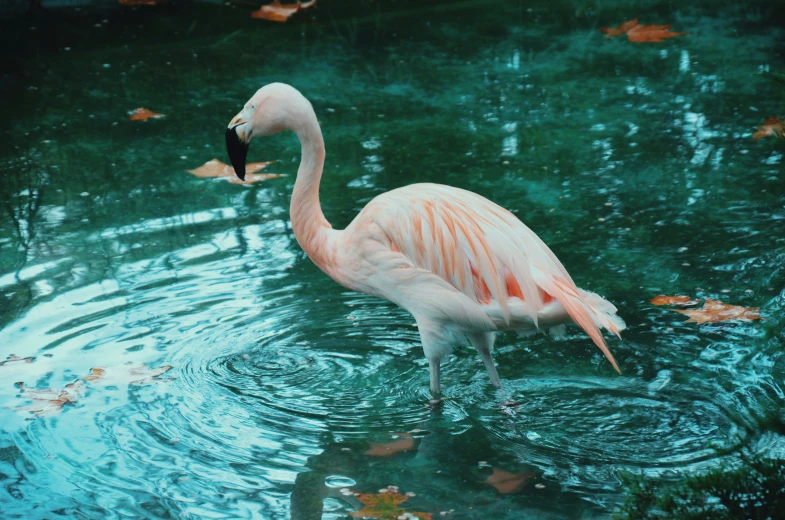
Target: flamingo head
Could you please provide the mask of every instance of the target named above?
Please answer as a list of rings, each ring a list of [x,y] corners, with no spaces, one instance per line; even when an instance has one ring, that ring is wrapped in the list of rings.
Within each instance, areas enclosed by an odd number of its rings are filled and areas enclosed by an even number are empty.
[[[295,89],[288,85],[280,83],[271,83],[259,89],[245,105],[243,109],[230,121],[225,134],[227,151],[232,165],[238,177],[244,181],[246,158],[248,149],[251,139],[258,136],[266,136],[275,134],[287,129],[293,129],[293,123],[297,121],[297,108],[305,98]]]

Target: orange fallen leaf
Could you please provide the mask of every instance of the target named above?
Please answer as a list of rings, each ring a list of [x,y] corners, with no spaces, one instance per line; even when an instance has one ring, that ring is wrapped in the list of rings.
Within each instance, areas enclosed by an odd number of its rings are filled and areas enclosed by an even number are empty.
[[[414,446],[414,441],[410,433],[398,433],[396,434],[400,439],[387,443],[371,443],[371,448],[363,453],[366,455],[380,457],[388,457],[400,452],[413,450]]]
[[[151,118],[162,118],[166,116],[163,114],[157,113],[150,110],[146,108],[138,108],[133,111],[128,113],[130,114],[129,119],[131,121],[145,121]]]
[[[106,370],[102,368],[91,368],[91,372],[88,376],[84,376],[82,379],[86,381],[94,381],[102,378],[106,374]]]
[[[695,305],[700,302],[687,296],[672,296],[660,295],[650,300],[653,305],[675,305],[686,306]]]
[[[669,30],[672,24],[660,25],[643,25],[639,24],[637,18],[623,23],[618,28],[610,27],[601,27],[600,30],[606,34],[606,38],[612,38],[626,33],[630,42],[662,42],[664,39],[686,34],[686,32],[674,32]]]
[[[261,6],[259,10],[251,12],[251,16],[254,18],[278,22],[285,22],[295,14],[307,9],[313,8],[316,4],[316,0],[304,2],[297,2],[289,4],[281,4],[279,0],[274,0],[269,4]]]
[[[768,136],[773,135],[778,139],[781,139],[785,138],[785,120],[781,120],[776,116],[772,116],[765,119],[764,124],[759,127],[753,135],[753,139],[760,139]]]
[[[144,385],[172,379],[158,377],[172,368],[172,366],[150,367],[143,364],[129,369],[126,376],[114,370],[110,372],[111,378],[105,380],[106,369],[95,367],[91,369],[89,374],[68,384],[58,392],[51,389],[42,390],[26,387],[23,382],[14,383],[26,398],[34,402],[30,405],[17,408],[17,409],[31,412],[37,415],[41,415],[60,412],[66,404],[74,404],[85,395],[87,388],[84,381],[93,382],[100,380],[105,384],[113,383],[124,380],[128,385]]]
[[[399,506],[414,494],[399,494],[397,486],[390,486],[386,489],[384,489],[378,494],[372,494],[352,493],[364,506],[363,510],[349,513],[351,517],[362,518],[375,518],[381,520],[396,520],[399,518],[409,518],[414,517],[423,520],[431,520],[433,516],[429,513],[417,512],[409,512]]]
[[[702,308],[688,310],[670,309],[670,310],[684,314],[690,318],[685,322],[692,322],[700,324],[714,322],[733,320],[744,321],[760,320],[760,308],[748,308],[741,306],[730,305],[717,300],[706,299]]]
[[[84,385],[80,379],[68,384],[59,392],[50,389],[44,390],[38,390],[27,387],[21,382],[15,383],[25,397],[33,401],[33,404],[26,407],[20,407],[19,409],[31,412],[40,415],[60,412],[64,405],[74,403],[83,396],[85,390]]]
[[[199,178],[220,178],[234,184],[252,184],[264,180],[286,176],[283,174],[275,174],[271,173],[263,174],[255,174],[259,171],[276,161],[250,163],[246,165],[246,176],[244,181],[239,179],[236,175],[232,167],[214,158],[196,169],[187,171]]]
[[[529,482],[536,476],[532,473],[517,474],[494,468],[492,474],[488,476],[484,483],[493,487],[503,494],[510,494],[517,493],[523,490]]]
[[[606,34],[606,38],[610,38],[621,35],[626,33],[633,28],[639,25],[637,19],[634,19],[623,23],[617,28],[613,28],[601,27],[600,30]]]
[[[0,361],[0,366],[4,366],[11,363],[18,362],[23,362],[30,363],[35,359],[32,357],[22,358],[15,355],[10,355],[6,360],[2,361]]]

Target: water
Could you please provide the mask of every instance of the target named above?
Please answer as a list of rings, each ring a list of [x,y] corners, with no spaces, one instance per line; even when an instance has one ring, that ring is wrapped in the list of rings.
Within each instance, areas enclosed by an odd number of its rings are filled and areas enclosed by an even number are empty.
[[[357,506],[340,489],[373,492],[392,484],[415,494],[404,506],[456,518],[607,518],[623,497],[622,470],[673,479],[735,459],[742,450],[783,455],[785,442],[775,425],[785,403],[782,318],[785,251],[785,191],[782,141],[750,139],[765,117],[782,111],[783,91],[759,72],[782,70],[782,5],[710,2],[686,9],[655,1],[625,5],[549,1],[540,3],[451,3],[428,6],[363,3],[351,8],[320,6],[315,23],[270,26],[246,18],[243,8],[204,6],[47,17],[4,24],[4,39],[32,38],[22,55],[6,54],[0,262],[0,355],[33,359],[0,365],[0,508],[8,518],[342,518]],[[285,135],[254,143],[248,160],[278,160],[267,171],[289,175],[247,187],[191,176],[185,172],[215,157],[224,160],[224,125],[259,86],[272,81],[290,82],[312,100],[323,128],[328,154],[322,191],[323,210],[335,227],[343,227],[378,193],[414,182],[441,182],[473,190],[518,213],[555,251],[580,286],[599,292],[618,306],[630,329],[610,346],[624,373],[618,377],[585,336],[573,327],[566,342],[501,335],[495,356],[505,388],[494,391],[474,350],[460,347],[443,368],[445,403],[439,410],[428,406],[428,373],[412,318],[388,303],[344,290],[321,273],[301,252],[288,225],[288,202],[299,157],[295,136]],[[683,294],[761,308],[765,322],[696,325],[647,301],[658,294]],[[656,45],[604,39],[598,29],[638,16],[645,23],[671,23],[690,34]],[[506,495],[483,483],[493,468],[523,475],[523,491]],[[59,392],[76,380],[61,405],[28,399],[33,389]],[[162,120],[129,123],[126,112],[142,106],[167,114]],[[396,442],[411,449],[380,458],[364,452]],[[94,367],[106,370],[102,378],[84,381]]]

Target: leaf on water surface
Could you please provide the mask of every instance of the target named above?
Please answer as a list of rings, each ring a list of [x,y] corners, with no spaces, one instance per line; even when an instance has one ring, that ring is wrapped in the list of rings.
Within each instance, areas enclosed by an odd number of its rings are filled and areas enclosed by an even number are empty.
[[[12,354],[5,360],[0,362],[0,366],[4,366],[16,362],[23,362],[30,363],[34,361],[33,357],[22,358]]]
[[[289,4],[281,4],[279,0],[274,0],[269,4],[261,6],[259,10],[251,12],[251,16],[254,18],[277,22],[285,22],[295,14],[311,8],[316,5],[316,0],[304,2],[297,2]]]
[[[106,370],[102,368],[96,368],[92,368],[89,375],[83,377],[82,379],[86,381],[94,381],[102,378],[106,374]]]
[[[150,110],[146,108],[137,108],[129,113],[129,121],[145,121],[151,118],[162,118],[166,116],[163,114],[157,113]]]
[[[389,457],[400,452],[413,450],[414,446],[414,441],[410,433],[397,433],[393,435],[400,437],[399,439],[388,443],[371,443],[371,448],[364,452],[365,455],[380,457]]]
[[[429,513],[417,512],[409,512],[399,506],[409,499],[414,493],[400,494],[398,486],[388,486],[388,488],[380,490],[380,494],[367,494],[351,492],[365,507],[359,511],[349,513],[351,517],[360,518],[375,518],[381,520],[396,520],[400,518],[416,518],[422,520],[431,520],[433,516]]]
[[[246,177],[244,181],[239,179],[236,175],[232,167],[214,158],[203,165],[193,170],[186,170],[190,173],[199,178],[220,178],[234,184],[251,184],[261,181],[285,176],[285,174],[275,174],[271,173],[265,174],[258,174],[256,173],[276,161],[260,162],[246,164]]]
[[[731,320],[746,321],[760,320],[760,308],[748,308],[741,306],[730,305],[717,300],[706,299],[702,308],[688,310],[670,309],[686,315],[690,318],[685,322],[694,322],[699,324]]]
[[[618,28],[610,27],[600,27],[600,30],[606,34],[606,38],[611,38],[627,33],[631,29],[639,25],[637,19],[635,19],[622,23]]]
[[[760,309],[730,305],[718,300],[713,300],[707,298],[702,307],[693,309],[668,309],[668,310],[681,313],[686,315],[690,318],[684,323],[692,322],[700,324],[732,320],[741,321],[747,321],[760,320]],[[699,301],[693,300],[686,296],[665,296],[661,295],[654,298],[650,302],[656,305],[679,305],[684,306],[697,304]]]
[[[779,139],[785,138],[785,120],[780,119],[776,116],[772,116],[765,119],[764,123],[759,127],[753,135],[753,139],[760,139],[772,135]]]
[[[107,369],[95,367],[91,369],[89,374],[68,384],[60,392],[50,389],[40,390],[27,387],[21,382],[14,383],[26,398],[32,400],[33,404],[17,408],[19,410],[28,411],[38,415],[60,412],[65,404],[74,404],[85,395],[87,388],[83,381],[94,382],[100,380],[105,384],[111,384],[124,379],[128,385],[147,385],[162,381],[168,381],[172,378],[162,378],[158,377],[172,368],[172,366],[150,367],[143,364],[128,369],[127,374],[117,375],[116,371],[109,371],[111,378],[105,378]]]
[[[31,412],[37,415],[42,415],[60,412],[65,404],[74,403],[84,395],[85,387],[80,379],[68,384],[59,392],[50,389],[42,390],[33,389],[25,386],[22,382],[15,383],[24,396],[33,401],[33,404],[23,407],[17,409]]]
[[[674,32],[669,30],[672,24],[660,25],[643,25],[639,24],[637,18],[623,23],[618,27],[601,27],[600,30],[606,34],[606,38],[612,38],[626,33],[629,41],[636,42],[661,42],[665,39],[686,34],[686,32]]]
[[[492,468],[493,470],[492,474],[488,476],[484,483],[495,488],[502,494],[510,494],[519,493],[537,476],[533,473],[516,474],[501,470],[496,468]]]
[[[672,305],[687,306],[696,305],[700,303],[699,301],[691,298],[687,296],[672,296],[660,295],[650,300],[653,305]]]

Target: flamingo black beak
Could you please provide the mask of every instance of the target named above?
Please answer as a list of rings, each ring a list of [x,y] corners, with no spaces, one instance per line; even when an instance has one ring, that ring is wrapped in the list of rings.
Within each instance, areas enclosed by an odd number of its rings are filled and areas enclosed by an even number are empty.
[[[248,149],[248,144],[238,134],[236,129],[244,123],[230,125],[225,134],[226,146],[230,161],[237,176],[244,181],[246,170],[246,160]]]

